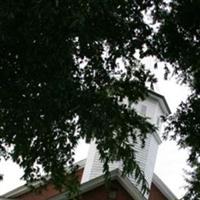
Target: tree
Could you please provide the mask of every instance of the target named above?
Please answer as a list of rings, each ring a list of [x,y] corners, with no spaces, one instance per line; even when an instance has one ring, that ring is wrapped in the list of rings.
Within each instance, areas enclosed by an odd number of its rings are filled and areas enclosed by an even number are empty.
[[[64,177],[66,165],[73,171],[73,158],[74,150],[80,138],[84,138],[88,142],[95,138],[100,155],[104,165],[105,174],[108,174],[108,162],[121,159],[124,163],[124,173],[129,174],[138,168],[137,179],[143,183],[145,189],[145,180],[135,160],[135,152],[128,140],[130,136],[134,142],[139,137],[143,143],[147,133],[155,132],[155,127],[128,105],[123,103],[123,99],[127,98],[129,102],[136,103],[148,95],[146,83],[153,84],[156,80],[151,72],[141,65],[136,55],[139,54],[140,58],[147,56],[155,56],[161,60],[172,64],[175,74],[185,83],[190,84],[195,98],[199,95],[199,18],[198,14],[199,6],[198,0],[175,0],[168,3],[164,1],[150,0],[143,1],[139,0],[90,0],[86,1],[80,0],[71,0],[29,1],[21,0],[17,2],[7,0],[0,3],[0,102],[0,146],[3,156],[9,156],[25,170],[24,178],[29,181],[41,178],[40,168],[42,168],[46,174],[50,174],[57,186],[61,186],[66,183]],[[182,135],[182,130],[173,124],[183,125],[181,118],[184,110],[180,107],[176,115],[170,118],[170,124],[167,130],[175,130],[175,135],[180,135],[179,143],[183,146],[194,146],[189,144]],[[188,108],[188,112],[184,113],[189,116],[190,101],[183,104]],[[190,153],[197,152],[198,148],[194,148]],[[146,19],[147,15],[151,18],[151,23]],[[188,137],[193,135],[189,130]]]
[[[153,50],[152,54],[156,55],[161,60],[170,63],[173,67],[173,72],[183,84],[187,84],[191,88],[191,93],[186,102],[182,102],[174,115],[167,118],[168,125],[165,131],[165,135],[169,135],[171,132],[171,138],[177,140],[180,147],[189,149],[189,154],[188,163],[193,168],[193,172],[189,173],[190,176],[187,178],[188,186],[188,191],[184,198],[187,199],[200,199],[200,125],[199,107],[200,99],[200,27],[200,15],[199,11],[200,7],[200,1],[196,0],[175,0],[164,6],[161,4],[157,7],[157,11],[154,15],[154,19],[160,24],[159,30],[154,35],[150,45],[151,45]]]
[[[128,174],[137,169],[137,179],[142,181],[143,186],[145,186],[145,180],[135,160],[135,153],[128,141],[130,136],[134,142],[138,137],[144,142],[147,133],[152,133],[156,129],[130,106],[123,103],[124,96],[131,102],[135,103],[139,100],[144,99],[147,94],[147,89],[145,85],[148,82],[155,83],[155,78],[144,66],[140,65],[134,55],[138,48],[141,52],[151,33],[151,29],[144,21],[143,13],[152,6],[152,1],[101,1],[88,1],[76,0],[66,1],[62,0],[40,1],[4,1],[0,3],[0,44],[1,48],[0,71],[0,138],[1,151],[5,156],[9,156],[24,169],[24,179],[30,182],[41,178],[41,168],[47,175],[51,174],[52,181],[59,187],[66,183],[66,164],[70,169],[68,175],[73,171],[73,158],[74,150],[80,138],[84,138],[88,142],[95,138],[101,158],[104,163],[104,170],[108,175],[108,162],[121,159],[124,163],[124,173]],[[119,62],[123,62],[123,68],[119,68]]]

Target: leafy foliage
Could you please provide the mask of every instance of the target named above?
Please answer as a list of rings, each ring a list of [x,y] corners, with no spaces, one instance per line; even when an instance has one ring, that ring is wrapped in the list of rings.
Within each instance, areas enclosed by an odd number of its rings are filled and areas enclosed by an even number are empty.
[[[188,148],[188,146],[190,150],[190,154],[188,160],[190,166],[194,168],[193,172],[188,173],[189,177],[187,181],[189,184],[188,189],[189,187],[189,192],[186,194],[185,199],[198,199],[200,198],[199,189],[200,184],[199,180],[200,174],[199,168],[200,170],[200,142],[199,144],[200,130],[199,114],[200,112],[199,108],[200,98],[194,94],[188,98],[187,102],[181,104],[174,115],[169,117],[168,121],[169,125],[166,129],[166,133],[173,131],[172,139],[173,138],[178,140],[178,144],[183,148]]]
[[[41,167],[46,174],[51,174],[52,180],[59,186],[65,185],[66,164],[73,171],[73,160],[74,150],[80,138],[85,138],[88,143],[95,138],[101,158],[104,163],[104,170],[108,173],[108,162],[116,160],[122,160],[124,164],[124,173],[128,174],[137,169],[137,179],[145,186],[145,180],[135,160],[135,151],[129,143],[128,137],[135,141],[138,137],[144,142],[147,133],[152,133],[156,129],[143,117],[138,115],[135,110],[123,102],[124,98],[131,102],[136,103],[147,95],[147,89],[145,85],[147,82],[154,83],[156,78],[139,63],[135,56],[137,49],[142,53],[152,30],[144,21],[144,14],[152,5],[153,1],[114,0],[90,0],[86,1],[80,0],[49,0],[27,1],[23,0],[15,1],[6,0],[0,2],[0,89],[0,147],[5,154],[9,156],[24,169],[24,178],[28,181],[40,179]],[[119,62],[123,63],[123,68],[119,68]]]
[[[200,12],[199,14],[200,6],[200,1],[196,0],[175,0],[170,2],[167,6],[162,4],[159,5],[157,11],[154,15],[155,20],[161,24],[156,34],[154,34],[151,46],[155,49],[151,53],[156,55],[160,60],[170,62],[174,68],[174,74],[184,83],[188,84],[190,87],[192,92],[185,103],[181,103],[175,114],[167,119],[168,123],[168,126],[164,132],[169,135],[170,131],[172,139],[176,139],[181,148],[189,148],[190,152],[188,160],[189,165],[194,169],[187,180],[189,184],[187,195],[183,198],[193,200],[200,199],[200,133],[199,129],[200,125],[199,107],[200,99]]]
[[[95,138],[104,166],[105,173],[108,173],[108,162],[120,159],[124,162],[124,173],[128,174],[138,167],[135,161],[135,151],[128,141],[129,136],[135,141],[138,137],[144,142],[147,133],[152,133],[156,129],[142,117],[138,115],[134,109],[123,102],[125,98],[131,102],[136,103],[147,95],[146,82],[154,83],[155,79],[152,74],[141,65],[136,57],[137,53],[141,58],[147,56],[155,56],[162,61],[172,64],[176,76],[191,87],[192,93],[187,102],[181,104],[176,114],[168,119],[169,125],[165,132],[175,131],[173,137],[177,139],[181,147],[190,147],[191,153],[188,162],[195,168],[191,178],[187,199],[199,199],[199,192],[199,124],[200,66],[200,48],[200,0],[175,0],[171,1],[143,0],[84,0],[68,1],[60,0],[38,1],[28,0],[11,1],[5,0],[0,3],[0,143],[1,153],[5,156],[10,155],[25,171],[24,178],[29,181],[40,178],[40,165],[46,174],[51,174],[54,182],[61,186],[64,182],[65,166],[73,166],[73,158],[74,150],[80,138],[85,138],[88,143]],[[145,183],[142,173],[138,168],[138,179]],[[146,16],[150,17],[152,24],[146,20]],[[166,66],[166,77],[169,72]]]

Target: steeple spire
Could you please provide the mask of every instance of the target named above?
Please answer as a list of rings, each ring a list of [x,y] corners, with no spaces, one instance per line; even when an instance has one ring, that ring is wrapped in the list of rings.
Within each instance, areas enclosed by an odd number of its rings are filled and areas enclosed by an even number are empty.
[[[160,120],[159,120],[162,115],[169,115],[170,111],[165,99],[163,96],[153,91],[149,91],[149,96],[143,101],[135,105],[133,105],[138,112],[143,115],[149,117],[151,123],[152,123],[159,127],[157,132],[152,134],[148,134],[146,140],[144,149],[142,148],[140,143],[135,144],[135,149],[137,152],[136,159],[140,167],[144,174],[149,186],[151,186],[155,163],[159,144],[162,142],[159,136],[160,128]],[[84,170],[82,179],[82,183],[86,182],[103,174],[103,166],[99,158],[99,154],[96,146],[95,141],[91,142],[86,163]],[[110,171],[117,169],[122,170],[122,162],[118,161],[113,163],[110,163],[109,168],[110,166]],[[135,180],[133,176],[127,178],[129,178],[133,184],[136,184]]]

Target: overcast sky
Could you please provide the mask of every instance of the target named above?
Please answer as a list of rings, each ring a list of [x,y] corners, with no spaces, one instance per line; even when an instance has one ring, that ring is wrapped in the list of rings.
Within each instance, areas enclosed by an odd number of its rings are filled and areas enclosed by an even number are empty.
[[[155,168],[155,172],[165,183],[174,193],[179,198],[185,193],[184,187],[186,184],[184,180],[184,175],[183,168],[187,168],[186,162],[187,156],[187,151],[178,149],[174,141],[162,141],[164,142],[160,145],[157,159]],[[163,81],[163,72],[161,69],[156,71],[156,76],[158,77],[159,81],[157,85],[156,89],[160,94],[164,95],[173,113],[181,101],[184,101],[189,93],[188,87],[178,85],[174,79],[174,78],[167,81]],[[19,180],[22,175],[22,170],[20,170],[18,166],[10,161],[6,162],[2,160],[0,162],[0,173],[4,174],[4,180],[0,184],[0,195],[14,188],[23,184],[23,182]],[[86,158],[88,150],[88,145],[84,144],[82,141],[77,149],[76,160],[78,160]],[[146,65],[151,66],[153,65],[153,61],[151,59],[147,59],[144,61]]]

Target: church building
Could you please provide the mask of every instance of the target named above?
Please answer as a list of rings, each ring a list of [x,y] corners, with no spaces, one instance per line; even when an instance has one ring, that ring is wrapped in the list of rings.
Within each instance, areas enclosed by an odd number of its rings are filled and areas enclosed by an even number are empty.
[[[80,182],[80,199],[83,200],[177,200],[176,196],[171,191],[154,172],[154,168],[156,160],[158,148],[161,141],[160,137],[161,121],[161,116],[166,116],[170,114],[170,110],[165,98],[161,95],[153,91],[149,91],[149,95],[144,101],[140,102],[136,105],[131,105],[142,115],[148,117],[151,123],[155,124],[158,128],[157,132],[148,135],[145,143],[145,147],[141,149],[141,145],[139,142],[135,145],[135,149],[137,152],[136,159],[141,169],[144,173],[145,177],[150,188],[150,193],[143,195],[140,191],[140,186],[136,182],[133,176],[128,176],[126,177],[122,176],[122,163],[119,161],[110,164],[111,177],[112,183],[109,190],[105,187],[105,183],[102,164],[99,158],[99,154],[94,140],[90,145],[90,146],[87,158],[77,163],[78,169],[76,173]],[[24,186],[19,187],[3,195],[6,200],[67,200],[67,191],[60,192],[55,189],[53,185],[50,182],[45,188],[41,188],[40,192],[32,191],[30,187]],[[33,186],[40,187],[36,182]]]

